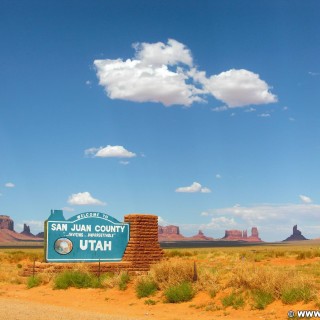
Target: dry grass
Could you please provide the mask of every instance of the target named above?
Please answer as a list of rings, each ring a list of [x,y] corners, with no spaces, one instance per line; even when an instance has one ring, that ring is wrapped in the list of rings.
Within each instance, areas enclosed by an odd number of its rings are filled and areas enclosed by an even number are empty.
[[[241,294],[246,299],[245,304],[257,308],[263,308],[274,300],[280,300],[284,303],[296,303],[293,301],[314,301],[315,307],[320,306],[320,251],[319,244],[299,246],[286,245],[276,246],[260,246],[240,248],[172,249],[165,250],[165,260],[153,265],[148,275],[132,279],[135,286],[143,280],[154,282],[161,295],[170,287],[178,286],[183,283],[191,283],[194,292],[205,291],[213,298],[212,302],[221,305],[221,298],[226,297],[233,292]],[[0,249],[0,283],[26,283],[26,279],[19,276],[19,272],[24,265],[36,260],[42,262],[43,254],[42,249],[16,249],[12,250]],[[120,288],[120,284],[125,282],[124,287],[128,282],[121,272],[120,274],[105,274],[100,277],[101,286],[105,288]],[[55,275],[49,268],[40,275],[42,283],[53,282]],[[88,269],[85,263],[74,264],[74,270],[87,273]],[[194,266],[196,262],[196,273]]]

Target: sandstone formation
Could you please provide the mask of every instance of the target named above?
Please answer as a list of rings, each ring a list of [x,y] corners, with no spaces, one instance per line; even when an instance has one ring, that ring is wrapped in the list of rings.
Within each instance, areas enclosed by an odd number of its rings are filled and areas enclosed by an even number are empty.
[[[257,227],[252,227],[250,236],[248,236],[247,231],[247,230],[242,231],[240,230],[226,230],[225,232],[225,236],[221,239],[223,240],[240,241],[255,242],[259,242],[263,241],[259,238],[259,235]]]
[[[33,241],[43,241],[43,239],[35,236],[30,232],[30,227],[25,224],[24,226],[24,230],[20,233],[15,232],[14,229],[14,223],[12,219],[8,216],[2,215],[0,215],[0,243],[24,242]]]
[[[204,234],[200,229],[198,233],[198,234],[188,238],[188,240],[206,241],[212,241],[215,240],[211,237],[208,237],[204,235]]]
[[[181,234],[178,226],[170,225],[168,226],[158,226],[158,238],[160,242],[167,241],[210,241],[214,240],[213,238],[205,236],[203,232],[199,230],[198,234],[191,237],[186,237]]]
[[[12,219],[8,216],[4,215],[0,215],[0,229],[5,229],[9,230],[14,231],[14,223]]]
[[[31,233],[30,229],[30,225],[29,227],[26,223],[25,225],[24,223],[23,230],[20,234],[22,234],[28,236],[34,237],[35,236]]]
[[[180,234],[180,231],[178,226],[170,225],[168,226],[158,226],[158,239],[160,242],[163,241],[175,241],[184,240],[185,238],[184,236]]]
[[[293,230],[293,232],[291,236],[284,240],[282,241],[292,241],[307,240],[302,234],[300,230],[297,229],[297,225],[294,225]]]
[[[44,238],[44,232],[40,232],[35,236],[39,238]]]

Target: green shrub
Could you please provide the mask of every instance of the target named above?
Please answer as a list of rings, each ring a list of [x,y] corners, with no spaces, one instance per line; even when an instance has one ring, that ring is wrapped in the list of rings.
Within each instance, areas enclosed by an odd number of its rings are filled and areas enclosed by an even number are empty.
[[[165,290],[164,294],[168,303],[175,303],[187,301],[191,300],[194,296],[194,291],[191,284],[188,282],[183,282],[183,283],[169,287]]]
[[[145,300],[144,304],[149,305],[155,305],[157,302],[156,301],[151,299],[146,299],[148,300]]]
[[[265,307],[274,301],[274,298],[272,294],[271,293],[260,290],[253,292],[253,295],[254,303],[253,307],[260,310],[265,309]]]
[[[138,298],[147,297],[151,295],[157,291],[157,287],[156,283],[152,280],[147,278],[143,278],[139,279],[136,285],[136,293]]]
[[[35,287],[39,286],[42,282],[40,277],[38,276],[32,276],[28,278],[27,282],[27,286],[29,289]]]
[[[297,287],[288,288],[284,289],[281,293],[281,299],[283,303],[288,304],[294,304],[301,301],[307,302],[313,299],[313,294],[309,286],[304,286],[299,288]]]
[[[118,285],[119,289],[123,291],[127,289],[127,285],[130,280],[130,277],[128,273],[124,272],[120,274],[120,277]]]
[[[226,307],[232,306],[235,309],[239,309],[239,308],[244,306],[245,303],[243,298],[242,296],[237,294],[233,292],[230,295],[223,298],[222,299],[221,301],[223,306]]]
[[[55,278],[54,283],[54,289],[66,289],[70,287],[81,288],[96,288],[100,286],[99,280],[94,276],[90,274],[78,271],[67,271],[60,274]]]

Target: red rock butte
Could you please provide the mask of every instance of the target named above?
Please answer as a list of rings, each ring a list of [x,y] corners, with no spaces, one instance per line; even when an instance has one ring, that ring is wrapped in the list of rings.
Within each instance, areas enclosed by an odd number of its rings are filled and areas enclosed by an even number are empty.
[[[224,240],[242,241],[255,242],[259,242],[263,241],[259,238],[259,233],[257,227],[252,227],[250,236],[248,236],[247,231],[247,230],[242,231],[240,230],[226,230],[225,232],[225,236],[221,239]]]
[[[25,224],[24,225],[24,229],[21,233],[17,233],[14,229],[14,222],[9,216],[5,215],[0,215],[0,242],[8,243],[11,242],[31,242],[29,241],[35,242],[39,242],[43,241],[43,238],[33,235],[30,231],[30,227]]]
[[[252,227],[250,236],[247,235],[247,230],[242,231],[240,230],[225,230],[225,236],[221,239],[213,239],[215,238],[205,236],[203,232],[199,230],[198,234],[190,237],[186,237],[181,234],[178,226],[171,225],[167,226],[158,226],[158,237],[160,242],[169,241],[210,241],[217,240],[236,241],[259,242],[263,241],[259,238],[259,233],[257,227]]]

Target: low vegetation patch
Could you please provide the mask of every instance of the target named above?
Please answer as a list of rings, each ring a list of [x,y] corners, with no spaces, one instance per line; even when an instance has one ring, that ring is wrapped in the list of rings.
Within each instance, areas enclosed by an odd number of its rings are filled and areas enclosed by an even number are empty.
[[[194,291],[190,282],[184,282],[183,283],[172,286],[167,288],[164,293],[167,302],[172,303],[177,303],[181,302],[190,301],[194,296]]]
[[[81,288],[95,288],[100,287],[100,283],[98,278],[88,273],[86,273],[79,271],[66,271],[56,276],[54,280],[54,289],[66,289],[70,287]]]
[[[265,307],[274,301],[274,299],[273,295],[269,292],[264,291],[260,290],[256,290],[258,291],[253,292],[252,296],[254,301],[253,308],[263,310],[261,309],[265,309]]]
[[[158,263],[152,266],[150,272],[150,276],[160,289],[166,289],[166,288],[180,284],[184,282],[192,282],[194,275],[194,263],[191,261],[187,261],[179,259],[173,259],[171,260],[165,260]]]
[[[147,277],[143,277],[137,280],[136,287],[135,286],[136,293],[138,298],[147,297],[148,297],[156,292],[158,288],[157,289],[157,284],[151,279]]]
[[[40,276],[35,275],[37,276],[32,276],[28,278],[27,283],[27,287],[30,289],[34,287],[35,287],[39,286],[42,282],[41,278],[40,277]]]
[[[124,272],[122,273],[120,273],[119,279],[118,288],[123,291],[127,289],[128,284],[130,280],[130,277],[128,273]]]
[[[243,297],[241,294],[237,294],[234,292],[231,293],[231,294],[221,299],[222,305],[225,307],[233,307],[234,309],[238,309],[244,306],[245,304],[245,302]]]
[[[286,304],[294,304],[298,302],[303,301],[306,303],[310,301],[311,301],[314,296],[312,289],[308,286],[303,286],[301,287],[295,287],[287,288],[283,289],[282,293],[281,294],[281,301]]]

